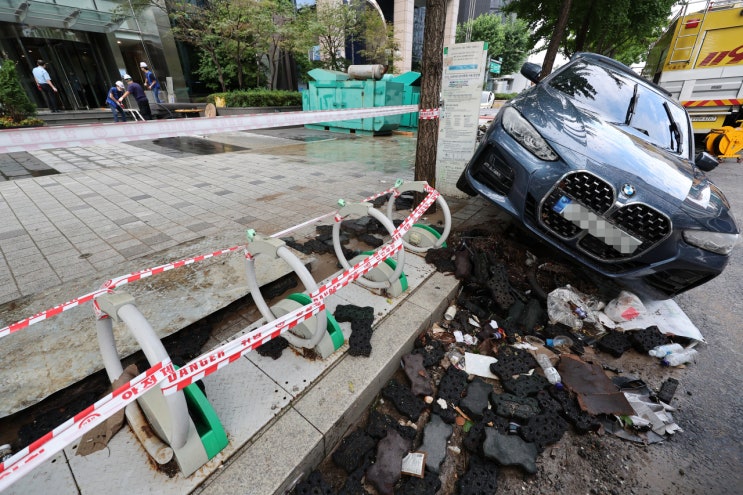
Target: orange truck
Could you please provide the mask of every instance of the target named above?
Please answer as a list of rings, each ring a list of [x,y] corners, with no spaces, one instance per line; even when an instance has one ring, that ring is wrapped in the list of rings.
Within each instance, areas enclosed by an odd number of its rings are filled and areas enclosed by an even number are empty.
[[[735,127],[737,121],[743,119],[743,1],[692,1],[683,5],[662,36],[651,46],[642,75],[669,91],[685,107],[690,116],[696,139],[701,142],[710,131],[726,126]]]

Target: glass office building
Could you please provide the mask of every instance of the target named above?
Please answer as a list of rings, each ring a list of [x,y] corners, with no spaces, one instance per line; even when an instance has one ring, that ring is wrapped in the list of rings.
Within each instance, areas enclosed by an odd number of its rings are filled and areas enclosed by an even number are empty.
[[[175,101],[188,101],[188,93],[176,44],[172,37],[168,18],[164,11],[155,7],[148,7],[136,14],[128,0],[0,0],[0,56],[15,63],[23,88],[40,109],[47,106],[43,96],[36,86],[32,73],[38,58],[48,62],[47,70],[59,91],[58,95],[60,108],[74,110],[104,107],[107,90],[126,72],[141,84],[143,77],[138,64],[144,60],[165,84],[166,77],[172,77]]]

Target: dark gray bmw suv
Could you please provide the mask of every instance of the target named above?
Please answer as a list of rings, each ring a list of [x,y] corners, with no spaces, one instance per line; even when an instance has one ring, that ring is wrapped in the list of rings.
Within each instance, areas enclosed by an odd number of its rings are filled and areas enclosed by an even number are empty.
[[[695,157],[693,135],[687,112],[662,89],[652,84],[622,64],[604,56],[585,53],[576,55],[570,62],[537,83],[540,67],[527,63],[521,71],[536,84],[502,107],[456,185],[470,195],[478,194],[507,211],[531,233],[573,259],[607,277],[652,290],[656,296],[672,296],[709,281],[723,271],[740,233],[725,196],[703,173],[717,165],[717,159],[703,152]]]

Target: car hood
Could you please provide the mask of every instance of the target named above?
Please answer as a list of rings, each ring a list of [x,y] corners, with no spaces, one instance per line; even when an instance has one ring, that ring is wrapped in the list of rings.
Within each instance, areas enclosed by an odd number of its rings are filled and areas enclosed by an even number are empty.
[[[631,173],[666,197],[671,196],[681,203],[688,196],[694,182],[696,168],[689,162],[642,139],[639,132],[629,127],[604,120],[597,112],[577,105],[562,93],[544,84],[540,84],[513,101],[512,105],[527,119],[562,157],[573,166],[588,169],[598,166],[617,169],[617,178]]]

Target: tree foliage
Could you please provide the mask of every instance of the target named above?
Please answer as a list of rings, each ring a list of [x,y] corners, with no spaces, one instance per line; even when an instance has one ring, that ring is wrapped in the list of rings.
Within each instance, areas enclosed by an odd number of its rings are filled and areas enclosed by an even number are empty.
[[[315,67],[344,71],[351,61],[346,57],[347,42],[352,40],[367,63],[392,64],[397,58],[392,26],[384,21],[377,10],[363,0],[352,0],[345,2],[330,1],[303,7],[295,11],[292,0],[129,0],[116,9],[115,15],[121,19],[141,14],[147,7],[160,8],[168,14],[174,38],[195,48],[199,56],[199,65],[195,71],[210,89],[219,90],[267,87],[274,90],[277,86],[280,66],[287,52],[293,55],[302,76]],[[318,63],[308,60],[308,53],[319,44],[322,61]]]
[[[485,14],[457,26],[456,37],[456,42],[461,43],[466,40],[466,31],[471,27],[471,41],[484,41],[488,43],[488,55],[493,59],[502,58],[501,73],[508,74],[517,72],[525,60],[531,47],[528,28],[526,22],[509,17],[503,21],[499,15],[493,14]]]
[[[7,60],[0,60],[0,114],[8,117],[14,122],[21,122],[27,117],[32,116],[36,114],[36,106],[30,100],[20,84],[14,62],[6,59]]]
[[[228,86],[233,88],[256,87],[275,87],[278,77],[278,68],[281,52],[289,44],[287,38],[289,31],[287,24],[294,15],[293,3],[289,0],[203,0],[196,2],[189,0],[132,0],[131,8],[119,7],[116,14],[122,18],[133,15],[140,15],[145,7],[161,8],[168,14],[174,39],[191,45],[198,51],[200,63],[196,72],[211,86],[225,91]]]
[[[671,9],[678,0],[613,0],[609,2],[601,0],[572,0],[560,50],[567,58],[580,51],[595,52],[612,57],[626,64],[636,63],[643,60],[647,54],[650,43],[656,39],[667,24]],[[518,18],[525,21],[532,32],[532,46],[545,45],[552,39],[561,8],[565,2],[561,0],[511,0],[503,10],[515,14]]]
[[[396,55],[398,47],[394,37],[394,26],[382,19],[378,11],[365,5],[363,12],[359,20],[359,36],[363,43],[364,47],[359,50],[359,54],[370,64],[381,64],[389,67],[388,71],[392,73],[394,62],[400,58]]]

